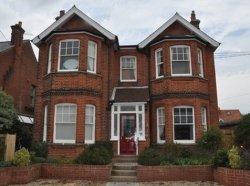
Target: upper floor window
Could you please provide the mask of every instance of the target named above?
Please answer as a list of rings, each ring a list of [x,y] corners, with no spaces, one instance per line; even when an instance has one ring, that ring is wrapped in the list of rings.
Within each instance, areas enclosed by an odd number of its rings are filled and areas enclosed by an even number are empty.
[[[204,69],[203,64],[202,50],[201,49],[197,49],[197,56],[198,70],[199,76],[204,77],[204,70],[203,67]]]
[[[173,115],[174,121],[174,142],[181,143],[194,143],[195,135],[194,116],[194,108],[189,106],[178,106],[180,107],[175,107],[173,111],[174,117]]]
[[[88,41],[88,55],[87,68],[87,72],[96,73],[96,69],[97,55],[97,45],[96,43],[92,41]]]
[[[203,131],[207,131],[207,111],[206,107],[202,107],[201,110],[201,118],[202,122],[201,123],[202,125]]]
[[[96,106],[92,105],[87,104],[85,108],[85,143],[87,144],[94,143],[95,141],[95,107]]]
[[[156,73],[156,78],[159,78],[164,76],[163,63],[163,52],[161,48],[155,51],[155,57]]]
[[[62,103],[64,104],[59,104],[55,106],[55,117],[54,136],[54,142],[57,143],[75,143],[76,123],[77,110],[77,106],[74,104]]]
[[[79,51],[80,41],[78,40],[65,40],[60,42],[59,62],[58,70],[61,71],[76,71],[78,70],[79,62]]]
[[[52,44],[50,44],[49,47],[48,56],[48,60],[47,73],[49,74],[51,71],[51,67],[52,53]]]
[[[165,143],[165,109],[164,107],[161,107],[157,108],[157,143]]]
[[[181,45],[177,46],[173,46],[170,48],[171,54],[171,63],[172,75],[177,76],[187,76],[192,74],[191,71],[190,51],[190,47],[188,46],[184,46]]]
[[[120,80],[124,82],[135,81],[136,81],[137,76],[136,67],[136,57],[132,56],[124,56],[120,58]]]

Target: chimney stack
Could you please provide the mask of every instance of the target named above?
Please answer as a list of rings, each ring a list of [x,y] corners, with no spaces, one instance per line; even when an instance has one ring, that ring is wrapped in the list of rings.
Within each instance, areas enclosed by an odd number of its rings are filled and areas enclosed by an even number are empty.
[[[24,30],[22,27],[22,22],[20,21],[16,24],[11,26],[12,31],[11,36],[11,44],[17,46],[22,46],[23,40],[23,35],[25,31]]]
[[[199,19],[196,19],[195,11],[192,11],[191,15],[191,19],[190,23],[197,28],[200,29],[199,27],[200,21]]]
[[[65,10],[60,10],[59,14],[60,15],[55,18],[56,21],[60,19],[65,13]]]

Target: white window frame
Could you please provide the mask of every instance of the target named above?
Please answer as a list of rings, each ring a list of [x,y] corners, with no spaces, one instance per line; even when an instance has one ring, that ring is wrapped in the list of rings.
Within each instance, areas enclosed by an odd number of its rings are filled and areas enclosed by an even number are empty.
[[[89,46],[90,42],[92,44],[94,44],[95,49],[95,53],[94,56],[95,54],[94,61],[94,70],[93,71],[89,70],[88,69],[88,65],[87,63],[87,72],[92,73],[96,74],[94,73],[96,73],[97,59],[97,52],[98,48],[97,47],[97,43],[93,41],[88,41],[88,49],[87,53],[88,53],[87,55],[88,59],[87,57],[87,62],[88,64],[89,62],[88,60],[89,56]]]
[[[202,129],[205,133],[207,130],[207,108],[205,107],[201,107],[201,121]]]
[[[95,105],[90,104],[86,104],[85,107],[85,120],[84,118],[85,122],[84,127],[85,127],[84,132],[86,129],[86,110],[88,107],[91,108],[89,107],[93,108],[93,121],[92,126],[93,124],[92,136],[92,140],[86,140],[85,135],[84,133],[84,138],[85,144],[94,144],[95,142],[95,133],[96,117],[96,110]],[[88,125],[91,125],[89,122]]]
[[[160,132],[159,134],[160,130],[160,126],[165,126],[166,129],[166,122],[165,118],[166,120],[165,111],[165,107],[159,107],[156,109],[157,123],[157,142],[158,144],[162,144],[166,143],[166,134],[165,136],[165,140],[161,140],[160,137]],[[160,124],[159,119],[159,111],[162,110],[163,108],[164,118],[164,123],[162,124]],[[166,133],[165,131],[164,129],[164,133]]]
[[[159,76],[158,66],[163,65],[163,69],[164,67],[164,61],[162,61],[159,63],[158,64],[157,58],[157,54],[158,52],[162,52],[162,56],[163,55],[163,51],[162,48],[158,48],[160,49],[155,50],[155,63],[156,75],[156,79],[164,77],[164,75]],[[163,56],[162,57],[163,59]]]
[[[191,53],[190,46],[186,45],[174,45],[170,47],[170,54],[171,70],[171,76],[192,76],[192,66]],[[172,48],[184,48],[182,47],[187,47],[189,51],[188,54],[189,59],[189,63],[190,73],[186,74],[173,74],[172,61],[173,61],[172,56]]]
[[[172,110],[173,124],[173,139],[174,143],[185,144],[194,144],[195,142],[196,137],[195,130],[195,110],[193,106],[175,106],[175,108],[174,106]],[[177,108],[192,108],[193,112],[193,139],[191,140],[175,140],[175,131],[174,127],[175,129],[174,114],[174,109]]]
[[[48,56],[47,69],[47,74],[51,73],[51,69],[52,59],[52,44],[49,45]]]
[[[136,134],[139,134],[139,114],[143,115],[142,116],[142,136],[139,136],[139,141],[144,141],[146,140],[145,135],[145,104],[147,103],[141,102],[132,102],[128,103],[115,103],[112,105],[111,122],[111,141],[115,141],[119,140],[120,136],[120,114],[125,113],[131,113],[136,114]],[[114,114],[116,114],[118,115],[117,130],[117,136],[114,136]],[[135,106],[136,109],[133,111],[121,111],[121,106]],[[141,105],[142,109],[140,112],[139,108]],[[115,112],[114,107],[117,107],[117,109]]]
[[[199,75],[200,77],[204,77],[204,66],[203,62],[204,64],[203,59],[203,54],[201,49],[199,47],[197,50],[197,62],[199,66],[199,71],[200,71]]]
[[[137,60],[136,56],[121,56],[120,59],[120,81],[123,82],[136,82],[137,80]],[[122,69],[123,71],[122,64],[122,59],[124,58],[134,58],[135,60],[135,70],[134,68],[135,72],[135,79],[131,80],[126,80],[122,79]]]
[[[47,140],[47,131],[48,117],[48,105],[45,105],[44,110],[44,115],[43,130],[43,142],[46,142]]]
[[[54,126],[53,141],[55,143],[60,143],[65,144],[63,143],[74,144],[76,140],[77,139],[73,140],[60,140],[56,139],[56,121],[57,107],[60,106],[67,105],[71,106],[72,105],[76,106],[76,120],[75,125],[77,125],[77,105],[72,103],[60,103],[55,105],[54,120]],[[75,132],[75,139],[76,137],[76,130]],[[76,126],[75,128],[77,128]]]
[[[66,40],[61,40],[59,44],[58,60],[58,72],[74,72],[79,70],[79,66],[80,62],[79,57],[80,59],[80,40],[78,39],[64,39]],[[64,42],[70,42],[68,41],[73,41],[71,42],[77,41],[79,42],[78,57],[78,68],[76,69],[69,69],[71,70],[64,69],[60,69],[61,57],[61,43]]]

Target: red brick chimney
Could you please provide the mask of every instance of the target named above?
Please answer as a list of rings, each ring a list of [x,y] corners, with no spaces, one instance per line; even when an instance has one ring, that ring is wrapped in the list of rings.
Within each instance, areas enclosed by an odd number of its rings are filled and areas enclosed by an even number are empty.
[[[20,21],[16,24],[11,26],[12,31],[11,36],[11,44],[17,46],[17,47],[21,47],[23,43],[23,35],[25,31],[24,30],[22,27],[22,22]]]
[[[60,10],[59,17],[58,15],[55,19],[56,21],[60,19],[65,13],[65,10]]]
[[[197,28],[200,29],[199,27],[200,21],[199,19],[196,19],[195,11],[192,11],[191,15],[191,19],[190,23]]]

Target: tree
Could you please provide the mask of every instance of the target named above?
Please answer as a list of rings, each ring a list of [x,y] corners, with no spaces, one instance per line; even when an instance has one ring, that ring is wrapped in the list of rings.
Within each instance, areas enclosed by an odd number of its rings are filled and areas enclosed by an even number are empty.
[[[238,145],[242,146],[247,149],[250,149],[250,113],[245,115],[242,118],[242,119],[239,124],[235,130],[234,135],[235,133],[235,143]]]
[[[14,110],[13,98],[5,93],[6,92],[0,91],[0,133],[5,133],[9,131],[13,127],[14,123],[17,119],[17,115],[15,109]]]

